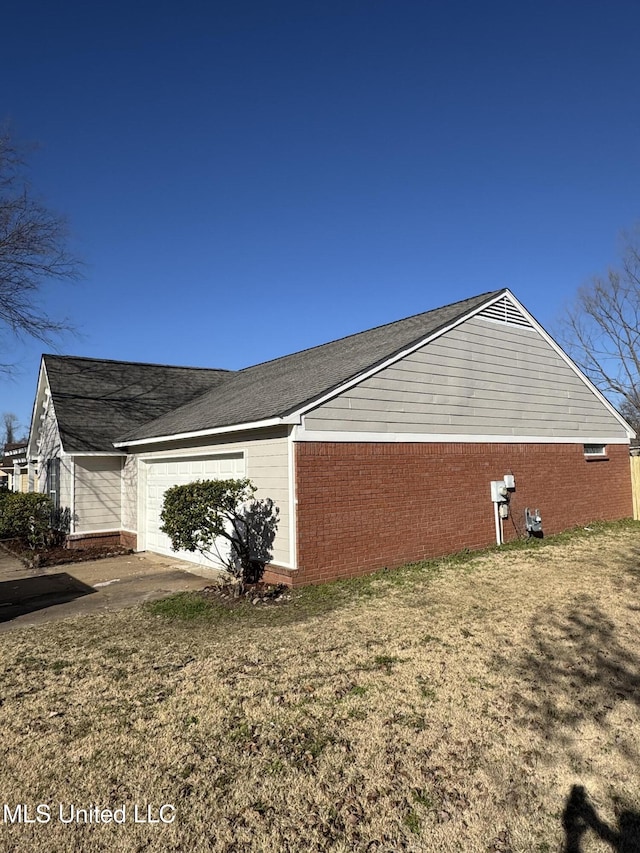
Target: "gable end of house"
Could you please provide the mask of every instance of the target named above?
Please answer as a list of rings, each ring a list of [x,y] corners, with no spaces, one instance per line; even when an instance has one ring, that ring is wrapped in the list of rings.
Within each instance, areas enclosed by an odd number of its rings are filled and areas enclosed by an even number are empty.
[[[431,441],[546,442],[583,442],[628,443],[631,428],[508,290],[487,305],[472,312],[329,397],[305,411],[301,428],[295,431],[297,440]]]

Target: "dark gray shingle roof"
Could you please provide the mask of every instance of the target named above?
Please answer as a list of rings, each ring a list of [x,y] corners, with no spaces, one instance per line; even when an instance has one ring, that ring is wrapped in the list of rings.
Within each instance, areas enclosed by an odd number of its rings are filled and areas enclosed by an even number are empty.
[[[218,385],[192,401],[114,439],[124,442],[205,430],[285,416],[441,329],[503,292],[498,290],[490,292],[331,342],[231,373]]]
[[[64,451],[69,452],[87,452],[114,451],[113,442],[115,438],[184,404],[220,383],[229,375],[228,371],[211,369],[179,367],[65,356],[43,355]]]

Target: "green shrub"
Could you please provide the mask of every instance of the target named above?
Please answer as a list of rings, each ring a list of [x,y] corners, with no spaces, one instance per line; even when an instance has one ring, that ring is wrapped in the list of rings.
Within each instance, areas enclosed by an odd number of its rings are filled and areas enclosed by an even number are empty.
[[[51,514],[53,508],[51,500],[47,495],[35,493],[10,493],[0,498],[0,538],[20,538],[26,541],[30,547],[35,548],[45,544],[50,527]]]
[[[254,499],[256,488],[248,479],[198,481],[170,488],[165,492],[161,514],[162,530],[171,539],[172,550],[198,551],[214,562],[224,565],[229,573],[245,584],[259,582],[272,555],[272,547],[279,518],[279,510],[270,498],[259,500]]]

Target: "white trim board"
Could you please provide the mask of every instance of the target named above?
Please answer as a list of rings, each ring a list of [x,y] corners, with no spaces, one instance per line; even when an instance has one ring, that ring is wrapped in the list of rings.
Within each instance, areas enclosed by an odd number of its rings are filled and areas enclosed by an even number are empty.
[[[444,433],[440,434],[411,433],[326,431],[316,430],[307,430],[297,427],[294,432],[293,441],[329,443],[334,442],[367,443],[452,443],[497,444],[501,443],[516,444],[585,444],[628,445],[630,440],[619,437],[611,438],[595,438],[580,436],[550,436],[459,434]]]
[[[267,563],[267,566],[271,566],[275,568],[279,568],[284,569],[290,571],[298,571],[297,567],[288,563],[282,562],[271,561]]]
[[[73,457],[69,460],[71,465],[70,472],[70,505],[71,509],[70,526],[70,534],[76,534],[76,514],[75,499],[76,477],[76,465],[75,460]]]
[[[297,426],[291,426],[288,433],[287,440],[287,456],[289,504],[289,560],[292,569],[297,569],[297,503],[295,469],[295,460],[294,439]]]
[[[76,531],[72,534],[68,534],[68,538],[71,539],[78,538],[82,536],[93,535],[97,536],[116,533],[120,533],[124,528],[118,528],[100,529]],[[124,531],[127,532],[135,533],[135,531]]]
[[[281,426],[286,423],[291,423],[291,420],[279,417],[258,421],[233,425],[171,435],[133,440],[128,442],[124,441],[114,442],[114,447],[134,447],[144,445],[171,442],[248,430],[258,429],[275,426]]]
[[[33,457],[38,455],[39,426],[36,430],[36,416],[39,412],[41,392],[42,390],[42,404],[44,407],[44,398],[50,399],[50,390],[48,387],[48,379],[44,363],[44,359],[41,357],[34,401],[32,410],[27,448],[28,457]]]
[[[122,452],[110,451],[88,452],[83,452],[65,451],[63,455],[70,457],[117,457],[124,458],[128,455]]]
[[[224,450],[224,449],[201,452],[194,452],[192,447],[191,449],[185,449],[182,453],[176,450],[149,456],[139,456],[139,461],[145,464],[172,462],[180,462],[202,460],[217,459],[227,457],[242,458],[246,464],[248,456],[246,447],[235,450]]]

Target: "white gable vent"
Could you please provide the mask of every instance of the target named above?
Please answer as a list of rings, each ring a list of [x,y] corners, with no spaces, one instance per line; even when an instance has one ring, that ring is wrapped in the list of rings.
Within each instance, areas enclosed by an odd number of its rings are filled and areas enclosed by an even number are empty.
[[[477,316],[485,320],[523,327],[532,328],[532,325],[527,317],[523,315],[519,309],[509,300],[507,296],[503,296],[501,299],[481,311]]]

